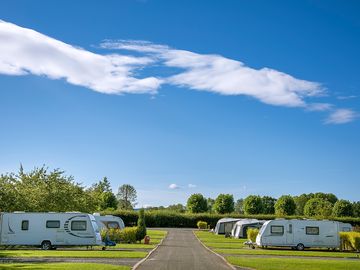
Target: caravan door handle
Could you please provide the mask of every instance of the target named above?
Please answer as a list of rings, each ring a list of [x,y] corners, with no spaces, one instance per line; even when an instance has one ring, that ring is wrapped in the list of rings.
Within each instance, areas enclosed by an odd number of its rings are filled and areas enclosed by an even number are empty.
[[[332,235],[328,235],[325,237],[335,237]]]

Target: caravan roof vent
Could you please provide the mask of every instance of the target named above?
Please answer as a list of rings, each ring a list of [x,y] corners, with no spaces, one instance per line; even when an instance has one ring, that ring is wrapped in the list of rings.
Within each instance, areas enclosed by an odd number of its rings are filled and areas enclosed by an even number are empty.
[[[93,213],[93,216],[101,216],[100,213]]]

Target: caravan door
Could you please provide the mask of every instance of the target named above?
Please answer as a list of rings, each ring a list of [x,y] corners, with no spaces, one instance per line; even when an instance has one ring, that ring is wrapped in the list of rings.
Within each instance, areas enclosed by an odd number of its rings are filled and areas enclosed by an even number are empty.
[[[287,225],[286,223],[286,233],[285,231],[286,239],[286,245],[289,245],[290,246],[294,244],[294,238],[293,225],[290,221]]]

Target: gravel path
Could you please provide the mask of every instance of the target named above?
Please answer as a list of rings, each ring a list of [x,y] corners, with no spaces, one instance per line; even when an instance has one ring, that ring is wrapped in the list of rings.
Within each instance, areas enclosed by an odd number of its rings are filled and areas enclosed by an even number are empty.
[[[221,258],[205,248],[197,239],[194,235],[192,229],[167,229],[168,233],[166,237],[154,252],[142,263],[135,270],[191,270],[193,269],[198,270],[228,270],[233,269],[225,262]]]

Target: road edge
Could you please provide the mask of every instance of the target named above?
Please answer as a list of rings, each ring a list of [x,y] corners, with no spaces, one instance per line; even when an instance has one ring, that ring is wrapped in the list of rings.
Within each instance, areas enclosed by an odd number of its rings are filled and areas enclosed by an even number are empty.
[[[238,268],[237,268],[233,265],[228,262],[223,256],[217,253],[208,247],[203,243],[201,241],[197,236],[195,233],[195,230],[192,230],[193,234],[198,241],[200,242],[203,247],[220,258],[232,269],[234,270],[238,270]]]
[[[151,250],[147,255],[147,256],[135,264],[135,265],[130,269],[135,270],[144,262],[150,257],[152,253],[156,251],[157,249],[162,243],[167,236],[168,234],[168,230],[165,236],[160,242],[160,243],[156,245],[156,247]]]

